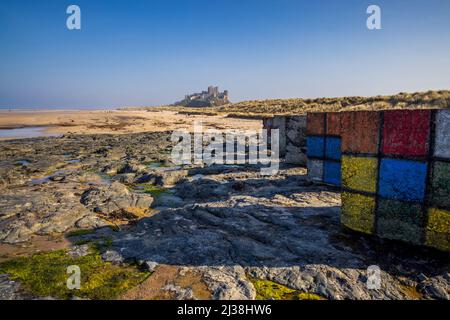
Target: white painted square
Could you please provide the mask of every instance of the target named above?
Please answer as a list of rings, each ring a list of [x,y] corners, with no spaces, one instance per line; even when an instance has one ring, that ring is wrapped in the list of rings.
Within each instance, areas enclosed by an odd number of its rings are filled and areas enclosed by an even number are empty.
[[[437,157],[446,158],[450,159],[450,110],[439,110],[436,116],[435,136],[435,140],[434,155]]]
[[[323,170],[324,162],[321,160],[308,160],[307,163],[308,174],[308,178],[313,181],[323,182]]]

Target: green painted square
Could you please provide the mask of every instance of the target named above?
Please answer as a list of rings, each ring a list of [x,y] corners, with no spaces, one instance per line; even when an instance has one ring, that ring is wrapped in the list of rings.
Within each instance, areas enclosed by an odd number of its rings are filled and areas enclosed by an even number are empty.
[[[420,204],[408,203],[394,200],[380,199],[379,198],[377,216],[377,233],[380,237],[389,239],[400,240],[415,244],[421,244],[424,225],[424,213]]]
[[[435,161],[433,167],[433,172],[431,186],[431,207],[440,208],[450,210],[450,163]]]

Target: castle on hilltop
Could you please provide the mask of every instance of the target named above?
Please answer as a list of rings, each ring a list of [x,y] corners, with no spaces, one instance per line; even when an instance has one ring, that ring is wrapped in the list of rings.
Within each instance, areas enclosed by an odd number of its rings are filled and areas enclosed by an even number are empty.
[[[173,104],[179,106],[194,107],[207,107],[224,105],[229,103],[228,96],[228,90],[224,90],[223,92],[219,92],[219,87],[209,86],[207,91],[202,91],[201,93],[197,93],[186,95],[184,99],[180,101]]]

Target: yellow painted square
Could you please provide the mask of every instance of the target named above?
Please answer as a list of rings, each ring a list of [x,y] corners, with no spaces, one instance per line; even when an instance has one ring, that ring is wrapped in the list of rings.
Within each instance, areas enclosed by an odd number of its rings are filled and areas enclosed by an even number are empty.
[[[376,193],[376,184],[378,172],[378,158],[366,157],[342,156],[342,183],[343,187],[357,191],[363,191],[367,192]]]
[[[428,220],[426,230],[426,244],[432,247],[442,250],[446,251],[450,251],[450,211],[442,210],[434,208],[430,208],[428,211]]]
[[[354,230],[370,234],[374,234],[375,208],[375,198],[367,196],[354,193],[347,192],[343,192],[341,196],[342,203],[341,210],[341,223],[347,227]]]

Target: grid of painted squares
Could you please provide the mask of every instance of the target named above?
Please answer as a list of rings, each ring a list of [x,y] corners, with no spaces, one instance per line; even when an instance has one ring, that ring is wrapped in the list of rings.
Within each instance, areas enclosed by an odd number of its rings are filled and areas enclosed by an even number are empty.
[[[322,182],[330,185],[337,186],[341,186],[341,148],[340,125],[340,113],[309,113],[307,116],[307,136],[306,140],[307,144],[308,170],[308,175],[312,180]]]
[[[341,219],[343,224],[352,229],[386,238],[401,240],[416,244],[424,244],[450,252],[450,110],[394,110],[380,112],[362,111],[341,113],[339,118],[341,141],[342,208]],[[317,156],[323,154],[314,135],[307,147],[312,146],[311,158],[308,167],[312,176],[319,180],[320,172],[315,167],[315,161],[322,161],[326,164],[328,160],[325,149],[323,159]],[[318,114],[307,118],[313,122],[308,123],[309,132],[320,133],[317,129],[321,123]],[[322,115],[323,119],[324,146],[326,150],[328,115]],[[326,166],[324,164],[322,173],[323,181],[327,183]]]

